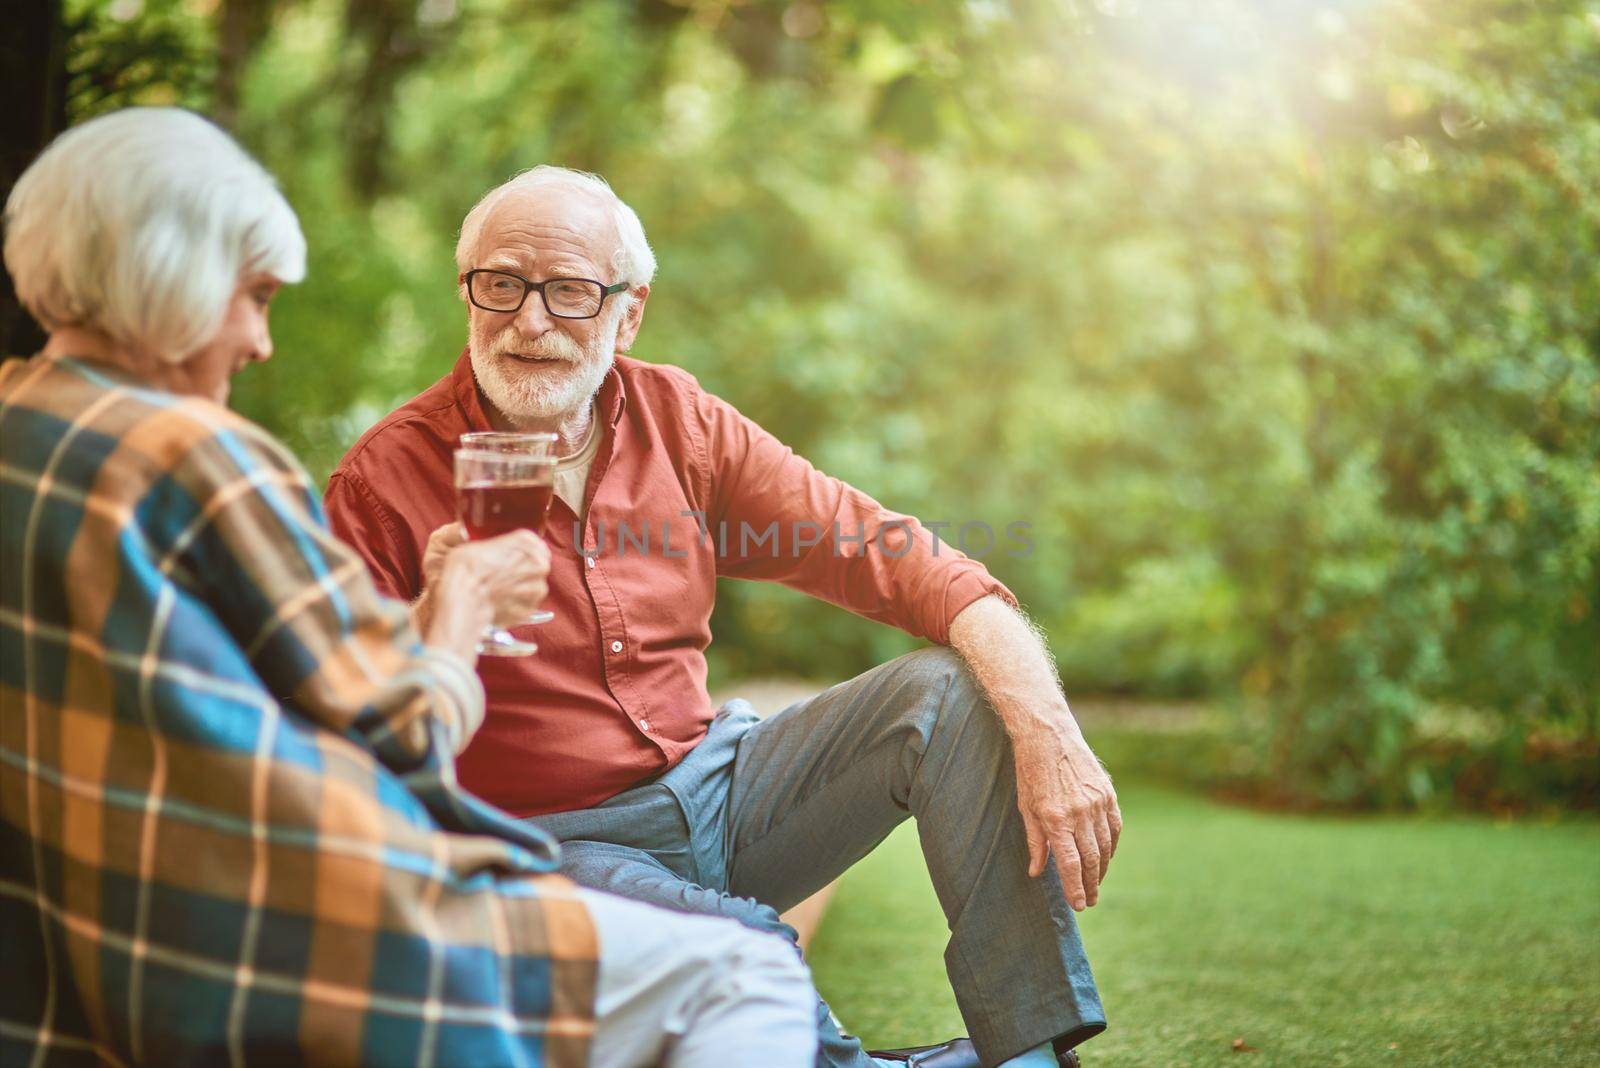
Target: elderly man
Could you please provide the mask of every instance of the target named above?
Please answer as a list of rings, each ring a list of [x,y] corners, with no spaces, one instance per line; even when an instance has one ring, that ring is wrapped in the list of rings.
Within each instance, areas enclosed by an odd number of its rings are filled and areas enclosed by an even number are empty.
[[[469,328],[468,347],[445,377],[365,433],[333,474],[326,499],[332,525],[367,561],[380,587],[430,617],[429,562],[458,542],[449,456],[461,432],[494,429],[555,431],[563,454],[548,529],[552,621],[535,629],[540,655],[479,661],[489,698],[488,718],[459,764],[465,786],[564,841],[563,870],[578,882],[684,911],[729,915],[757,929],[790,933],[776,911],[795,904],[857,862],[907,816],[915,816],[930,875],[951,927],[947,971],[972,1040],[869,1056],[818,1007],[821,1064],[1052,1065],[1076,1063],[1070,1049],[1105,1026],[1072,911],[1093,905],[1122,827],[1114,791],[1070,714],[1045,648],[1001,583],[910,519],[820,472],[678,368],[624,357],[639,332],[655,264],[637,216],[597,177],[541,166],[488,193],[465,218],[456,254]],[[704,660],[718,575],[778,581],[945,646],[907,655],[759,722],[740,701],[712,710]]]

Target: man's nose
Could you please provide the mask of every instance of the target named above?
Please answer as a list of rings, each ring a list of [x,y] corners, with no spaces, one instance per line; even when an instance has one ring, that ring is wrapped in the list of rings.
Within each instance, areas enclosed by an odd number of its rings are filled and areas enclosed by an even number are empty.
[[[553,318],[549,314],[539,291],[529,290],[522,307],[516,314],[515,324],[524,336],[530,338],[539,337],[553,327]]]

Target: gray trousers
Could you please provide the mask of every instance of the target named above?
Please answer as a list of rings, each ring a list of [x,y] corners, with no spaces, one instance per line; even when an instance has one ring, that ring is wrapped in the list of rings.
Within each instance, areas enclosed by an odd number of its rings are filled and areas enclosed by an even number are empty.
[[[742,701],[732,701],[720,711],[705,739],[674,769],[595,808],[540,816],[533,820],[563,842],[561,871],[580,884],[684,912],[724,915],[758,930],[796,937],[778,915],[833,880],[868,853],[908,816],[915,817],[927,869],[952,933],[944,957],[955,999],[984,1065],[994,1065],[1051,1039],[1064,1050],[1104,1030],[1104,1015],[1073,915],[1052,865],[1041,878],[1028,878],[1026,839],[1018,810],[1012,753],[1002,726],[958,656],[947,648],[933,648],[909,654],[762,720]],[[818,1000],[819,1065],[859,1067],[867,1063],[858,1041],[841,1035]]]

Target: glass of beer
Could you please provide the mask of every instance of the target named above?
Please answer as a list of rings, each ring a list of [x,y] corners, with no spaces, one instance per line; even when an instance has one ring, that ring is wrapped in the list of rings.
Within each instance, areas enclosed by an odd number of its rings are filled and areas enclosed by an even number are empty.
[[[495,434],[492,439],[466,434],[454,455],[457,513],[469,539],[486,539],[521,529],[531,530],[542,535],[554,486],[556,435],[547,433]],[[524,656],[538,651],[535,642],[517,638],[506,629],[490,626],[481,638],[477,649],[481,655]],[[554,614],[541,610],[525,622],[547,622]]]

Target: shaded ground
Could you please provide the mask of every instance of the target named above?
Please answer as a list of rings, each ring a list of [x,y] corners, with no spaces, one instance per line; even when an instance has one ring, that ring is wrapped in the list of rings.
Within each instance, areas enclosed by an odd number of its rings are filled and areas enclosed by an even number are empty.
[[[1159,787],[1128,781],[1119,784],[1128,827],[1101,904],[1082,923],[1113,1026],[1083,1049],[1090,1067],[1203,1065],[1314,1068],[1348,1065],[1471,1066],[1586,1066],[1600,1064],[1600,824],[1590,820],[1551,825],[1464,819],[1306,817],[1234,809]],[[845,1022],[875,1046],[925,1041],[963,1031],[943,974],[944,924],[920,863],[913,829],[906,825],[841,881],[809,956],[820,988]],[[1254,1052],[1234,1052],[1236,1038]]]

